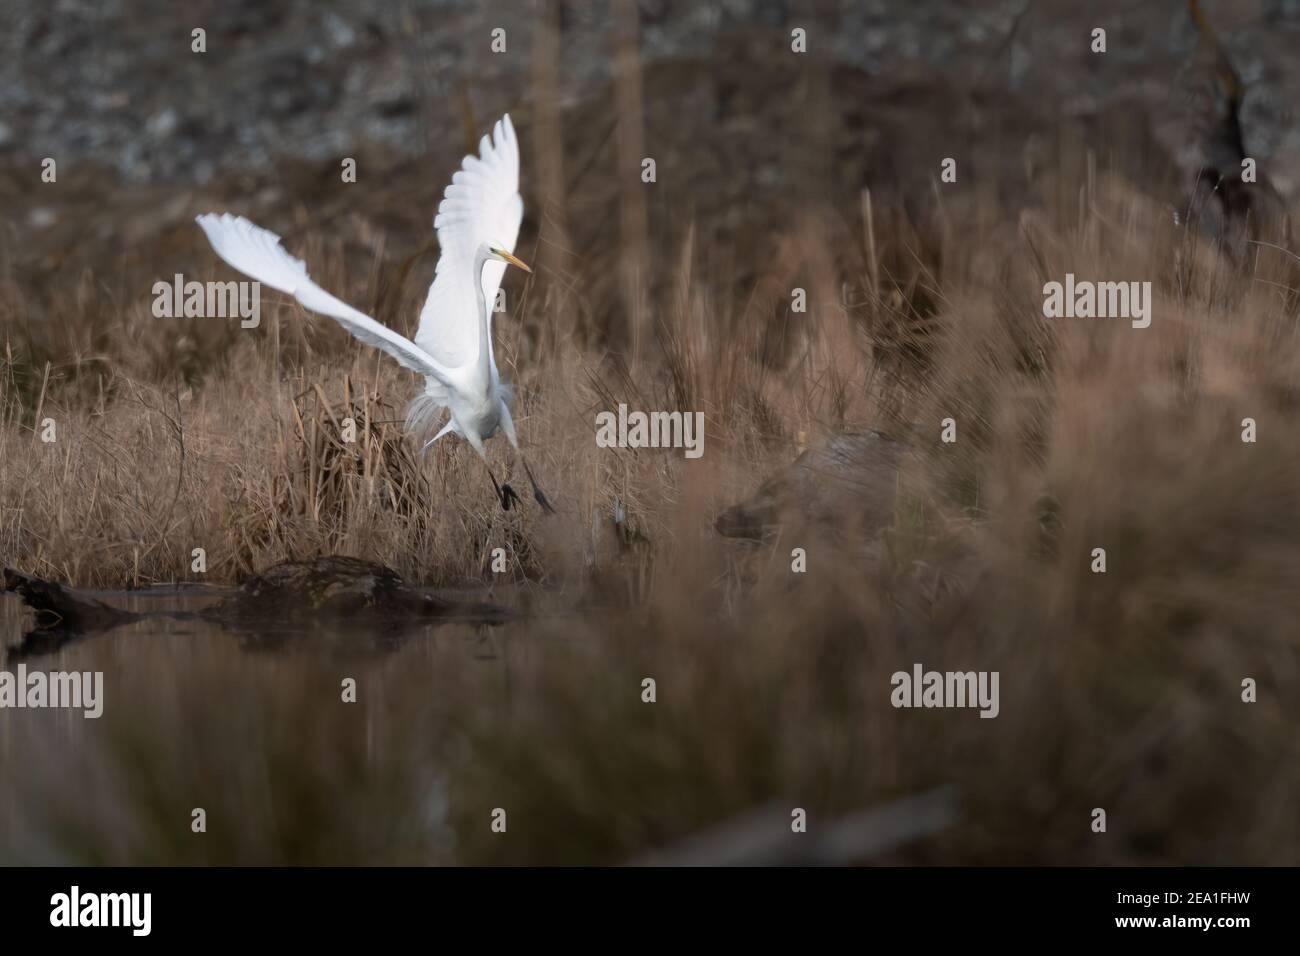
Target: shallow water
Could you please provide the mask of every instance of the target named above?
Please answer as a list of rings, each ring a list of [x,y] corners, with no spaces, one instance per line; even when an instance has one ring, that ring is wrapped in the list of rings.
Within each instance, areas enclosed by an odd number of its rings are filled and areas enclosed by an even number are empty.
[[[496,626],[455,622],[419,625],[394,636],[347,628],[259,634],[233,632],[204,620],[156,616],[75,639],[44,655],[18,652],[33,619],[15,594],[0,595],[0,671],[102,673],[102,715],[96,719],[75,708],[0,708],[0,863],[269,862],[428,862],[447,839],[429,716],[466,711],[462,689],[481,687],[490,695],[510,686],[513,673],[527,664],[526,622]],[[99,600],[137,612],[193,612],[227,594],[224,590],[89,592]],[[369,816],[399,820],[410,816],[405,844],[370,833]],[[201,805],[213,821],[202,847],[190,840],[190,813]],[[296,814],[304,832],[285,836],[285,814]],[[355,681],[353,700],[345,700],[347,680]]]

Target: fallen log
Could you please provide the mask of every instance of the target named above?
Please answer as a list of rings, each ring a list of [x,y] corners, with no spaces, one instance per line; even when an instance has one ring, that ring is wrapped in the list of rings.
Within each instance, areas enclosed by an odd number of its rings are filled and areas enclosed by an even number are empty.
[[[234,595],[199,613],[206,619],[231,626],[250,627],[281,627],[299,622],[337,622],[382,629],[439,620],[467,620],[498,622],[511,616],[507,609],[492,604],[458,601],[407,585],[394,570],[376,563],[343,556],[327,556],[304,562],[283,562],[247,579]]]
[[[247,579],[234,594],[197,611],[166,610],[133,612],[117,608],[61,585],[5,568],[3,590],[16,592],[35,613],[36,626],[10,654],[18,656],[50,653],[77,638],[148,618],[203,620],[226,629],[260,634],[311,631],[324,627],[344,627],[371,634],[391,634],[434,622],[459,621],[494,624],[510,619],[512,612],[498,605],[452,599],[407,585],[395,571],[380,564],[343,556],[326,556],[303,562],[283,562]]]
[[[138,615],[112,606],[69,590],[57,583],[36,578],[5,567],[3,574],[4,590],[18,593],[26,605],[34,611],[38,628],[51,631],[65,631],[81,633],[108,629],[137,619]]]

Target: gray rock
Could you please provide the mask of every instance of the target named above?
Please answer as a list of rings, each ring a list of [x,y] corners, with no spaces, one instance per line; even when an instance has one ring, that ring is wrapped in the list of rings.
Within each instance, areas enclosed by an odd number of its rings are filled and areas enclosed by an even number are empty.
[[[893,523],[898,471],[908,445],[875,430],[835,433],[819,446],[806,450],[789,466],[766,479],[752,495],[722,512],[715,521],[715,530],[727,537],[761,540],[785,526],[817,526],[836,535],[851,533],[870,540]]]

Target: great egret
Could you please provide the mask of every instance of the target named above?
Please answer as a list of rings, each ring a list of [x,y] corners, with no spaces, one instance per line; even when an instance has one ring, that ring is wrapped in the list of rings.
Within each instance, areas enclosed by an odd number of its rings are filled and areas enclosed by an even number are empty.
[[[515,131],[508,114],[496,123],[492,136],[482,137],[478,157],[467,155],[445,191],[433,223],[440,246],[440,257],[413,342],[331,295],[312,282],[303,263],[282,249],[280,237],[238,216],[207,214],[196,217],[215,251],[229,265],[265,285],[293,296],[306,309],[332,317],[361,341],[384,350],[405,367],[425,376],[425,390],[409,405],[407,428],[424,433],[445,407],[450,413],[446,423],[423,447],[450,433],[462,435],[483,459],[503,510],[519,499],[509,484],[499,485],[486,461],[484,442],[500,428],[518,454],[519,447],[509,408],[513,390],[501,381],[493,353],[491,331],[492,308],[507,264],[532,272],[513,252],[524,210],[518,190],[519,154]],[[520,453],[537,502],[548,514],[554,511]]]

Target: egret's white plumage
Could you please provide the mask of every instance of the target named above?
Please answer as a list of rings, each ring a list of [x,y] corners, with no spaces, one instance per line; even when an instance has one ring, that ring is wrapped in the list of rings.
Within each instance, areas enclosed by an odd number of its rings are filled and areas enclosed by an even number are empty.
[[[291,295],[307,309],[331,316],[361,341],[386,351],[402,365],[426,377],[425,387],[408,411],[408,426],[423,431],[444,408],[451,412],[446,424],[424,447],[448,433],[462,434],[480,455],[484,455],[483,442],[501,428],[514,448],[519,449],[508,406],[512,391],[500,380],[492,348],[491,327],[492,311],[507,263],[531,270],[513,255],[524,210],[519,191],[519,146],[508,114],[480,141],[479,156],[466,156],[445,192],[434,221],[441,253],[413,342],[326,292],[311,280],[302,261],[289,256],[276,235],[238,216],[206,214],[196,218],[218,255],[230,265],[263,284]],[[535,497],[549,511],[549,504],[534,482]],[[499,491],[506,508],[511,500]]]
[[[478,157],[466,156],[446,190],[434,220],[440,251],[435,277],[422,310],[415,343],[444,364],[452,367],[473,360],[477,354],[476,327],[458,320],[458,311],[462,303],[475,301],[472,272],[475,255],[483,243],[494,243],[513,253],[523,216],[523,204],[519,192],[519,152],[513,126],[507,114],[494,126],[494,142],[485,135],[480,142]],[[491,322],[491,311],[506,268],[505,261],[488,261],[482,269],[481,286]]]
[[[206,214],[196,217],[217,254],[231,266],[265,285],[293,296],[307,309],[333,317],[362,342],[384,349],[406,368],[449,384],[454,375],[411,341],[331,295],[311,280],[303,262],[289,255],[283,248],[279,236],[244,219],[228,214]]]

